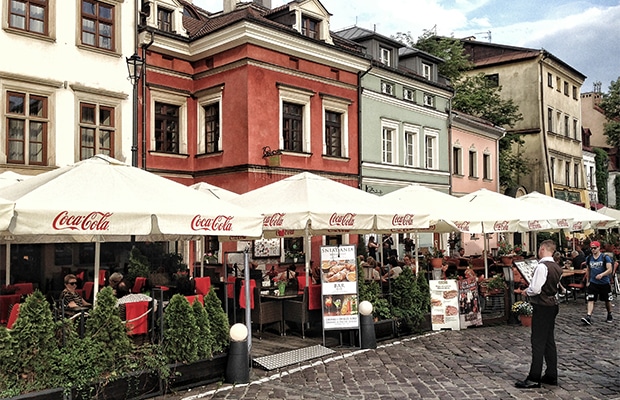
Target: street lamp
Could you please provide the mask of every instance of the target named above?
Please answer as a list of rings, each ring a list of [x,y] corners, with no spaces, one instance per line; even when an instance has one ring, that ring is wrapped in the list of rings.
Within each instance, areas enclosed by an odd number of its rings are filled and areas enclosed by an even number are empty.
[[[128,78],[133,86],[133,136],[131,152],[132,150],[132,166],[137,167],[138,163],[138,124],[137,120],[138,116],[138,83],[142,74],[144,64],[144,60],[135,52],[131,57],[126,58],[126,60],[128,71]]]

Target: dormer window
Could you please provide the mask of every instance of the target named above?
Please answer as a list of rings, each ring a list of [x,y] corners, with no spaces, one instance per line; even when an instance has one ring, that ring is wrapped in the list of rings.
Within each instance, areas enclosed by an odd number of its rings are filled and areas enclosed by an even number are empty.
[[[383,81],[382,83],[381,81],[381,89],[382,93],[387,94],[393,96],[394,94],[394,85],[391,83]]]
[[[423,97],[424,99],[424,105],[430,107],[434,107],[434,96],[430,94],[426,93],[425,93]]]
[[[167,32],[173,32],[173,27],[172,18],[173,12],[170,10],[164,8],[158,7],[157,14],[157,19],[158,29]]]
[[[306,16],[302,16],[302,31],[301,33],[305,36],[315,39],[319,39],[319,33],[320,21]]]
[[[423,77],[429,80],[431,79],[431,74],[432,68],[430,64],[422,63],[422,69]]]
[[[381,47],[380,48],[380,62],[385,65],[387,66],[391,66],[391,50],[387,48]]]
[[[415,93],[413,89],[407,88],[403,88],[403,99],[409,101],[414,102],[415,100]]]

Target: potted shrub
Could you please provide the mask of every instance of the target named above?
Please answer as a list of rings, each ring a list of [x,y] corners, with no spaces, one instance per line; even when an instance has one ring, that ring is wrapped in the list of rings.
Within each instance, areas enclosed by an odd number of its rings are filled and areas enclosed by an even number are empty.
[[[500,258],[501,263],[505,265],[512,265],[513,258],[515,255],[514,248],[509,242],[505,240],[498,241],[498,249],[497,253]]]
[[[358,259],[357,263],[358,275],[359,276],[358,285],[359,301],[368,301],[372,304],[376,338],[394,337],[394,321],[392,318],[392,314],[391,307],[387,299],[381,297],[381,289],[377,281],[366,281],[364,277],[364,271],[360,264]]]
[[[445,254],[445,250],[435,247],[431,247],[428,252],[427,255],[429,261],[428,261],[431,266],[438,269],[442,268],[443,263]]]
[[[522,301],[518,301],[513,304],[511,309],[513,313],[517,315],[520,321],[523,326],[531,326],[532,321],[533,309],[532,305],[528,302]]]
[[[504,280],[503,275],[497,274],[491,278],[484,281],[480,283],[481,294],[485,295],[483,296],[495,295],[503,293],[506,288],[506,284]]]

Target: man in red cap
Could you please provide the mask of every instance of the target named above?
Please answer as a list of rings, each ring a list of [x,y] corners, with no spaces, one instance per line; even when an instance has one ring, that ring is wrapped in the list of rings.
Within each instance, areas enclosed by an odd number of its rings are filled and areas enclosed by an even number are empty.
[[[600,244],[597,240],[590,243],[591,255],[586,258],[586,271],[585,276],[586,284],[587,316],[581,319],[584,324],[591,325],[592,323],[591,317],[594,309],[594,305],[597,300],[605,301],[607,312],[607,317],[606,321],[610,323],[613,322],[612,313],[612,306],[611,301],[613,300],[610,282],[610,276],[612,272],[613,261],[610,257],[600,252]]]

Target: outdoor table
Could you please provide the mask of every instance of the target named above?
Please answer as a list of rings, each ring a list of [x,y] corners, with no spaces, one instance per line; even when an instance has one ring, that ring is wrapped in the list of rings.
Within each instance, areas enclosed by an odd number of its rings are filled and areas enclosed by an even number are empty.
[[[5,324],[8,320],[10,306],[20,302],[21,296],[20,294],[11,294],[9,295],[0,295],[0,323]]]
[[[277,295],[271,294],[261,294],[261,299],[265,299],[273,301],[278,301],[282,302],[282,301],[286,300],[297,299],[303,295],[297,294],[286,294],[282,295],[276,294]],[[281,322],[282,336],[286,336],[285,322],[283,310],[283,307],[280,307],[280,318]]]

